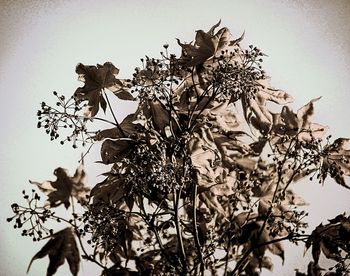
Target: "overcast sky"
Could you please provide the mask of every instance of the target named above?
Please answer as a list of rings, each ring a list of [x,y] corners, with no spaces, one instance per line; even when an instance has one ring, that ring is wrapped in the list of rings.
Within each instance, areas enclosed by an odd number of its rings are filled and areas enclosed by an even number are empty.
[[[296,99],[292,106],[296,109],[316,97],[323,96],[316,104],[316,122],[330,126],[329,133],[336,137],[350,137],[350,110],[349,106],[350,68],[350,1],[286,1],[232,1],[187,1],[134,1],[96,1],[82,0],[78,1],[0,1],[0,45],[1,143],[0,154],[1,186],[0,270],[3,275],[23,275],[31,257],[43,246],[44,242],[34,244],[27,238],[22,237],[4,221],[11,213],[9,206],[13,201],[19,201],[22,189],[31,189],[28,179],[38,180],[53,179],[52,171],[59,166],[67,168],[73,173],[81,152],[70,147],[50,142],[42,130],[36,129],[36,112],[41,101],[50,101],[53,89],[69,97],[80,84],[76,79],[75,66],[78,62],[93,64],[111,61],[119,68],[121,77],[130,77],[135,67],[140,65],[139,58],[145,55],[158,57],[164,43],[170,44],[170,51],[179,52],[175,37],[188,42],[194,38],[195,31],[199,29],[207,30],[221,18],[223,26],[227,26],[236,38],[245,31],[244,45],[254,44],[269,56],[264,61],[266,71],[272,78],[273,85],[289,92]],[[340,212],[349,211],[350,193],[329,181],[322,189],[317,183],[299,183],[295,189],[301,191],[306,201],[310,202],[310,225],[315,226],[324,218],[330,218]],[[281,267],[280,260],[276,261],[274,273],[265,275],[292,275],[293,268],[302,266],[301,258],[302,250],[294,248],[287,255],[285,266]],[[88,158],[88,171],[91,185],[97,182],[96,176],[101,169],[91,163],[99,157],[96,149]],[[35,261],[29,275],[45,275],[48,259]],[[118,111],[119,119],[132,111],[129,106],[122,106]],[[91,266],[83,264],[82,275],[95,275]],[[66,264],[64,269],[59,269],[58,275],[67,275]]]

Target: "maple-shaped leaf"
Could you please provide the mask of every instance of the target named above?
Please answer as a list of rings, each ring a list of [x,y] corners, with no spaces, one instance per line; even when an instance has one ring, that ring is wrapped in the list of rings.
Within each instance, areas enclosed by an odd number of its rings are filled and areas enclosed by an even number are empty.
[[[271,87],[270,83],[269,85],[270,78],[263,78],[265,79],[258,80],[255,85],[258,90],[255,96],[250,98],[243,97],[242,100],[244,114],[246,118],[247,122],[251,123],[257,130],[264,134],[268,133],[271,128],[273,124],[273,114],[269,109],[267,105],[268,102],[273,102],[277,104],[283,105],[292,102],[293,98],[287,93],[281,90],[276,89]]]
[[[312,244],[312,254],[315,264],[318,263],[321,252],[325,255],[326,258],[332,259],[336,261],[340,261],[342,257],[342,250],[349,254],[350,252],[350,217],[346,217],[345,215],[338,215],[337,217],[329,221],[330,223],[325,225],[321,224],[314,229],[305,244],[305,251],[309,249]]]
[[[350,187],[345,182],[344,176],[350,176],[350,150],[346,148],[349,146],[350,139],[346,138],[339,138],[334,141],[334,143],[325,147],[322,155],[324,156],[321,169],[321,179],[324,180],[328,174],[340,185],[350,189]]]
[[[66,170],[60,167],[54,170],[54,175],[58,178],[54,181],[49,181],[49,180],[42,182],[30,181],[30,183],[38,186],[38,188],[48,196],[48,198],[44,206],[48,208],[56,207],[62,204],[67,208],[70,206],[70,199],[72,196],[76,198],[80,204],[84,205],[87,203],[87,199],[90,189],[85,186],[87,179],[83,164],[82,162],[78,167],[73,177],[69,176]]]
[[[295,113],[287,106],[283,106],[281,113],[277,114],[273,114],[273,127],[272,132],[281,135],[287,135],[292,136],[296,135],[299,141],[309,142],[312,140],[322,138],[326,132],[328,128],[317,123],[312,122],[314,113],[314,103],[321,98],[317,98],[312,100],[308,103],[302,107]]]
[[[105,112],[107,104],[103,96],[103,89],[108,89],[112,91],[116,96],[122,99],[130,100],[134,99],[131,94],[127,91],[124,83],[120,80],[115,77],[119,72],[119,68],[118,70],[111,62],[107,62],[102,65],[98,64],[95,66],[89,65],[84,65],[80,63],[76,67],[76,73],[79,75],[78,79],[84,82],[84,86],[77,88],[74,94],[75,97],[80,100],[88,100],[88,105],[85,114],[88,117],[92,117],[96,115],[98,111],[100,106]]]
[[[42,258],[48,255],[50,260],[49,265],[47,269],[47,276],[51,276],[55,274],[58,268],[59,267],[64,264],[64,261],[67,260],[71,272],[73,276],[78,275],[80,259],[78,248],[75,239],[72,228],[67,228],[63,230],[52,235],[51,239],[44,245],[39,252],[35,254],[31,260],[27,270],[27,274],[29,270],[33,261],[37,259]]]
[[[182,48],[182,55],[181,60],[183,61],[184,65],[189,67],[198,65],[202,64],[207,60],[212,57],[217,53],[219,53],[223,50],[225,46],[237,44],[239,40],[234,41],[230,41],[230,34],[229,30],[225,27],[214,33],[215,29],[219,26],[220,22],[213,26],[207,33],[202,30],[198,30],[196,33],[195,41],[193,44],[189,43],[190,44],[181,43],[179,39],[177,39],[178,43]]]

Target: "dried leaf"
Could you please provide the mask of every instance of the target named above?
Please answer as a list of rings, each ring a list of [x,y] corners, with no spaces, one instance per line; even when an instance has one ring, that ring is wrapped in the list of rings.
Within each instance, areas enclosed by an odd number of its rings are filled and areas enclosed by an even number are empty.
[[[178,43],[182,48],[182,56],[180,60],[184,63],[184,65],[189,67],[194,66],[202,65],[205,61],[214,56],[218,53],[220,54],[223,49],[227,46],[231,46],[238,43],[230,42],[231,36],[227,28],[222,28],[214,34],[214,32],[218,24],[216,24],[207,32],[200,30],[197,31],[194,44],[189,44],[181,43],[179,39],[177,39]]]
[[[129,84],[125,81],[117,79],[114,85],[106,87],[109,90],[115,94],[119,99],[123,100],[134,101],[135,99],[129,91],[129,88],[130,84]]]
[[[228,102],[223,102],[221,103],[217,103],[213,104],[213,107],[209,108],[206,109],[202,114],[206,119],[210,119],[209,120],[212,125],[212,128],[217,128],[225,132],[231,132],[237,129],[240,125],[237,118],[237,114],[233,112],[231,106],[229,106]]]
[[[207,191],[200,193],[198,196],[201,201],[202,202],[203,202],[210,211],[210,213],[215,214],[220,214],[225,217],[226,215],[226,213],[222,206],[218,200],[216,195],[213,193],[209,191]]]
[[[281,242],[275,242],[268,245],[268,247],[269,251],[273,254],[278,256],[282,259],[282,263],[284,263],[284,250],[283,246]]]
[[[286,104],[293,101],[293,99],[290,95],[283,91],[272,88],[269,83],[270,78],[266,78],[258,81],[256,85],[258,90],[254,98],[242,99],[243,103],[245,116],[248,122],[249,122],[257,129],[262,133],[265,134],[269,131],[273,125],[274,120],[274,116],[270,110],[268,109],[267,104],[270,101],[279,104]]]
[[[350,238],[350,217],[346,217],[342,215],[330,220],[330,224],[324,225],[321,224],[314,229],[305,244],[307,251],[312,245],[312,254],[315,264],[318,263],[321,252],[325,255],[326,258],[332,259],[336,261],[340,261],[342,252],[340,251],[350,252],[350,248],[349,244]]]
[[[303,198],[297,195],[291,190],[290,189],[286,191],[285,201],[289,204],[294,205],[300,206],[304,206],[307,205],[307,204]]]
[[[44,206],[50,208],[56,207],[62,204],[67,208],[70,206],[70,197],[72,196],[76,198],[82,205],[86,204],[90,189],[85,186],[87,181],[86,174],[84,170],[83,163],[81,163],[77,169],[73,177],[71,177],[67,174],[67,170],[60,168],[55,169],[54,174],[57,178],[56,181],[47,181],[41,182],[30,181],[30,183],[38,186],[38,188],[48,196],[48,198]]]
[[[317,139],[322,138],[326,131],[327,131],[327,127],[312,122],[313,117],[314,113],[314,107],[313,103],[319,100],[322,97],[320,97],[310,101],[309,103],[305,105],[297,111],[297,116],[299,124],[299,132],[301,132],[298,136],[298,140],[309,141],[312,139]]]
[[[323,181],[328,174],[339,184],[344,187],[350,189],[350,187],[345,182],[344,176],[350,176],[350,151],[347,147],[349,143],[350,139],[344,138],[339,138],[334,141],[334,143],[324,148],[324,156],[321,169],[321,177]]]
[[[67,228],[63,230],[52,235],[51,239],[45,245],[31,260],[27,270],[27,274],[29,270],[33,261],[37,259],[45,257],[48,254],[50,261],[47,271],[47,276],[51,276],[55,274],[58,268],[59,267],[64,264],[65,258],[69,265],[70,270],[73,276],[78,275],[80,259],[78,248],[74,237],[72,228]]]

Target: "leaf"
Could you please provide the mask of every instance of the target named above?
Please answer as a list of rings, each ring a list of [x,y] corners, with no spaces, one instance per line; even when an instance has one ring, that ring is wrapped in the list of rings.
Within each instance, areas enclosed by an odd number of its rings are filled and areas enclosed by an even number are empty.
[[[108,138],[112,139],[116,139],[124,137],[124,135],[128,136],[128,137],[137,132],[138,127],[140,127],[139,125],[135,123],[136,119],[136,115],[133,113],[134,114],[130,114],[126,117],[124,119],[120,124],[120,128],[124,131],[121,133],[120,129],[117,127],[109,129],[105,129],[101,131],[100,130],[94,138],[94,139],[99,141]]]
[[[339,184],[344,187],[350,189],[350,187],[345,182],[344,176],[350,176],[350,150],[347,149],[350,139],[346,138],[339,138],[334,141],[334,143],[330,145],[325,147],[322,155],[324,156],[321,169],[321,177],[323,181],[328,174]]]
[[[127,100],[132,101],[136,99],[131,95],[131,93],[125,90],[118,90],[118,92],[115,92],[115,94],[119,99],[123,100]]]
[[[228,102],[216,103],[216,101],[212,108],[208,108],[202,113],[204,118],[209,119],[209,120],[212,125],[213,128],[217,128],[225,132],[231,132],[238,128],[240,125],[237,118],[237,114],[233,112],[231,107]]]
[[[325,255],[325,257],[339,262],[341,260],[342,250],[349,254],[350,250],[349,242],[350,240],[350,217],[346,217],[342,215],[330,220],[330,224],[324,225],[321,224],[314,229],[305,244],[307,250],[312,246],[312,254],[315,264],[318,264],[319,259],[321,252]]]
[[[133,142],[129,139],[125,139],[122,138],[114,140],[108,139],[104,141],[101,147],[101,154],[102,162],[105,164],[111,164],[119,161],[125,157],[126,156],[127,156],[131,149],[132,143]]]
[[[284,136],[293,136],[297,135],[298,141],[307,142],[302,145],[305,147],[309,147],[309,142],[313,140],[322,138],[327,131],[328,127],[312,122],[314,111],[313,103],[320,98],[317,98],[312,100],[307,104],[302,107],[295,113],[287,106],[283,106],[281,113],[276,114],[272,114],[273,118],[273,126],[271,131],[272,133]],[[282,138],[274,141],[275,144],[282,144],[287,141]]]
[[[184,65],[188,67],[201,65],[207,60],[212,57],[216,55],[216,53],[221,53],[225,46],[237,44],[229,41],[231,36],[227,28],[221,28],[217,33],[213,33],[220,22],[215,25],[207,32],[201,30],[197,30],[194,44],[189,44],[181,43],[179,39],[177,39],[178,44],[182,47],[182,55],[180,59]]]
[[[314,113],[314,107],[313,103],[319,100],[321,97],[312,100],[297,111],[297,116],[299,124],[299,133],[301,130],[301,132],[298,136],[298,140],[302,140],[307,142],[313,139],[317,139],[322,138],[326,131],[327,131],[327,127],[319,124],[313,123],[312,121]]]
[[[322,275],[321,271],[325,269],[322,269],[318,264],[311,261],[308,266],[308,276],[320,276]]]
[[[273,270],[273,264],[271,258],[267,256],[264,256],[260,259],[255,256],[250,256],[249,261],[244,270],[247,276],[248,275],[260,275],[261,268],[265,268],[271,271]]]
[[[242,98],[242,102],[244,109],[244,113],[247,120],[250,123],[258,130],[263,134],[265,134],[270,131],[270,130],[273,125],[274,117],[271,111],[268,109],[267,104],[270,101],[279,104],[285,104],[289,103],[293,101],[293,99],[290,95],[283,91],[272,88],[269,83],[270,78],[266,78],[257,81],[256,86],[258,90],[255,97],[249,98]]]
[[[213,167],[212,169],[213,164],[217,157],[218,153],[213,137],[210,130],[205,128],[200,128],[200,131],[194,133],[192,138],[188,143],[188,151],[190,155],[191,161],[195,169],[201,174],[206,175],[210,178],[214,177]]]
[[[285,202],[286,200],[288,204],[292,205],[303,206],[307,205],[307,204],[303,198],[297,195],[291,190],[290,189],[286,191]]]
[[[49,197],[45,203],[45,207],[51,208],[56,207],[62,204],[67,208],[70,206],[70,197],[72,196],[76,198],[80,204],[84,205],[87,204],[90,189],[84,185],[86,185],[87,179],[83,164],[82,162],[78,167],[73,177],[71,177],[67,174],[67,170],[62,168],[58,168],[54,170],[54,174],[57,178],[56,181],[51,181],[37,182],[29,180],[30,183],[37,185],[40,190],[45,193]]]
[[[204,191],[206,192],[203,192],[198,195],[199,199],[203,202],[210,211],[210,213],[214,214],[218,214],[218,213],[225,217],[226,215],[226,213],[222,206],[218,200],[217,196],[212,192],[208,191]]]
[[[281,90],[277,89],[271,87],[270,83],[270,79],[271,78],[267,77],[266,78],[258,80],[257,82],[259,89],[258,96],[260,102],[264,102],[269,101],[273,102],[277,104],[284,105],[293,102],[293,97],[291,96],[287,93]]]
[[[129,91],[130,83],[124,80],[120,80],[118,79],[114,85],[107,87],[106,88],[115,94],[119,99],[123,100],[134,101],[135,99]]]
[[[162,133],[166,132],[165,131],[165,128],[170,125],[170,119],[169,111],[164,108],[159,102],[154,102],[150,101],[149,104],[150,111],[153,124],[154,128],[158,131]]]
[[[274,134],[283,135],[293,136],[297,134],[299,129],[299,123],[296,114],[287,106],[283,106],[281,111],[282,112],[277,114],[273,114],[273,124],[272,131]]]
[[[42,258],[48,255],[50,260],[49,265],[47,269],[47,276],[54,275],[59,267],[64,264],[65,258],[69,265],[70,270],[73,276],[78,275],[80,259],[78,248],[74,237],[72,228],[67,228],[63,230],[54,234],[51,238],[48,243],[45,244],[39,252],[35,254],[31,260],[27,270],[27,274],[30,268],[33,261],[37,259]]]
[[[101,201],[105,202],[109,202],[110,201],[116,203],[120,203],[120,201],[124,196],[127,190],[126,189],[123,179],[120,177],[110,176],[103,181],[95,185],[93,189],[91,191],[91,195],[94,199],[94,203],[97,203]]]
[[[128,99],[134,99],[129,92],[123,90],[124,85],[120,80],[115,77],[119,72],[119,68],[118,70],[111,62],[107,62],[102,65],[97,64],[97,66],[85,65],[79,63],[76,68],[76,72],[79,76],[78,79],[84,82],[84,86],[76,89],[74,95],[78,100],[88,101],[88,105],[85,111],[85,116],[89,117],[93,117],[97,114],[99,110],[99,105],[105,111],[107,105],[102,93],[103,89],[109,89],[116,94],[119,98]]]
[[[282,260],[282,264],[283,264],[285,259],[284,258],[284,250],[283,246],[281,242],[275,242],[268,245],[268,247],[269,251],[273,254],[279,256]]]

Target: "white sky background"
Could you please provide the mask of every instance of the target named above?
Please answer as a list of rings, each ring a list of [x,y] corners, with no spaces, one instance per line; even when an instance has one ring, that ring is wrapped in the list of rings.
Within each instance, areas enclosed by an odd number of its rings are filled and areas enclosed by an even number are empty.
[[[78,1],[0,1],[0,57],[1,129],[0,168],[1,172],[0,251],[0,270],[2,275],[24,275],[30,259],[46,242],[34,243],[28,238],[24,238],[4,220],[11,215],[10,203],[21,201],[21,190],[32,188],[27,179],[39,180],[54,179],[52,172],[58,165],[67,168],[73,173],[81,152],[73,149],[68,145],[62,146],[57,142],[51,142],[43,130],[36,128],[36,112],[41,101],[53,101],[52,90],[70,96],[80,84],[76,79],[75,66],[78,62],[93,64],[111,61],[120,69],[120,77],[131,77],[134,67],[141,65],[139,58],[146,54],[151,57],[158,57],[164,43],[170,44],[170,51],[179,52],[175,37],[190,43],[198,29],[207,30],[221,18],[223,26],[227,26],[236,38],[245,30],[244,46],[254,44],[268,55],[263,64],[274,86],[288,91],[295,99],[293,107],[297,109],[314,97],[323,96],[316,104],[316,122],[330,126],[329,133],[336,137],[350,137],[350,110],[349,106],[350,68],[350,1],[229,1],[97,1],[82,0]],[[317,183],[306,182],[296,184],[296,190],[301,191],[304,198],[310,203],[310,224],[315,227],[323,218],[331,218],[341,212],[350,211],[350,192],[329,181],[322,189]],[[281,267],[280,260],[276,259],[274,272],[266,275],[293,275],[294,267],[302,268],[302,249],[288,248],[285,266]],[[87,158],[90,184],[96,183],[96,175],[102,170],[92,162],[98,158],[98,148]],[[46,275],[47,258],[34,262],[29,275]],[[80,275],[96,275],[91,265],[84,263]],[[133,111],[123,104],[117,111],[120,118]],[[57,275],[67,275],[67,263],[64,269],[60,268]]]

